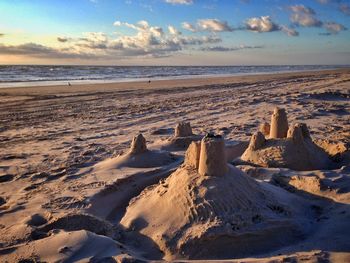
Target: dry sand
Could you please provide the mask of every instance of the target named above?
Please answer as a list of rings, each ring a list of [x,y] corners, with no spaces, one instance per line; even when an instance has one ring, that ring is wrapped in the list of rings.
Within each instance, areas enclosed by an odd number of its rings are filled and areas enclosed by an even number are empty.
[[[339,70],[237,77],[148,82],[0,89],[0,262],[16,262],[21,260],[55,262],[103,262],[138,260],[214,259],[250,262],[350,262],[350,166],[349,155],[350,133],[350,69]],[[266,165],[244,164],[238,160],[248,146],[251,136],[260,128],[268,138],[267,130],[271,114],[276,106],[286,109],[289,124],[306,123],[313,141],[327,152],[335,166],[323,170],[297,171],[284,167]],[[186,149],[173,150],[165,147],[174,137],[176,124],[183,121],[190,122],[193,134],[200,136],[210,131],[224,136],[226,147],[217,157],[218,173],[197,172],[196,160],[194,169],[182,164]],[[142,133],[147,142],[147,150],[142,146],[135,152],[129,150],[132,138]],[[223,160],[228,160],[237,167],[228,164],[226,169]],[[201,171],[215,167],[208,163]],[[193,152],[186,154],[187,158],[197,156]]]

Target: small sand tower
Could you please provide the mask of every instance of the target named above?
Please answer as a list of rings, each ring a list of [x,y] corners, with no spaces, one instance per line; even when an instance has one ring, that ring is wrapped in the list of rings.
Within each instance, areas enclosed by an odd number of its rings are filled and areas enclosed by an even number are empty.
[[[189,146],[185,154],[185,165],[188,165],[198,170],[199,166],[199,161],[201,149],[201,142],[192,142]]]
[[[259,131],[252,135],[248,148],[250,148],[252,150],[256,150],[260,148],[265,144],[266,140],[264,134],[261,132]]]
[[[289,138],[293,140],[293,142],[298,143],[300,143],[304,141],[304,139],[309,139],[311,140],[310,134],[306,124],[304,123],[299,123],[295,124],[288,129],[287,138]]]
[[[270,134],[270,138],[283,138],[287,137],[288,126],[288,122],[286,113],[284,109],[276,107],[271,117]]]
[[[191,136],[193,135],[192,130],[192,129],[189,122],[180,122],[176,125],[175,130],[175,137],[186,137]]]
[[[129,153],[132,154],[138,154],[143,153],[147,151],[146,140],[143,136],[142,134],[139,134],[133,138],[131,144]]]

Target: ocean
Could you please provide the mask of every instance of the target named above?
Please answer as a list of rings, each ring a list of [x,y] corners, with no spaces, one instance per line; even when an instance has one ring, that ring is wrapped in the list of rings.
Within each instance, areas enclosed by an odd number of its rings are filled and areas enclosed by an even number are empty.
[[[120,82],[146,80],[173,79],[189,78],[213,76],[230,76],[252,74],[259,74],[306,71],[313,71],[329,69],[345,68],[350,66],[320,65],[294,65],[290,66],[286,65],[272,66],[80,66],[28,65],[0,65],[0,87],[10,87],[44,85],[51,85],[73,83],[91,83]]]

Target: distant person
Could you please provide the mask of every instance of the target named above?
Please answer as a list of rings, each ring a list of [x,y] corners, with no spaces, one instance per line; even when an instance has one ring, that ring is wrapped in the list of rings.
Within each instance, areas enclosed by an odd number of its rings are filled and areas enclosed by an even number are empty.
[[[71,84],[72,83],[68,82],[68,86],[71,86]]]

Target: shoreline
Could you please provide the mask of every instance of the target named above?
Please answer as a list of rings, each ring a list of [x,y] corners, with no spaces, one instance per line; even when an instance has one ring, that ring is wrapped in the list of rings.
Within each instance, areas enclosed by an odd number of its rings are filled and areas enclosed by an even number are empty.
[[[345,73],[350,71],[350,66],[349,68],[318,70],[314,70],[291,72],[265,73],[260,73],[252,74],[248,73],[243,75],[227,75],[197,76],[199,77],[192,76],[188,78],[176,78],[152,80],[149,84],[148,79],[143,80],[118,82],[88,83],[84,83],[74,84],[73,82],[69,81],[72,85],[71,86],[65,85],[30,85],[18,87],[0,87],[0,92],[4,95],[19,95],[36,93],[45,94],[67,93],[86,92],[107,92],[115,90],[122,90],[153,89],[173,88],[186,87],[197,87],[211,85],[218,85],[233,84],[243,82],[248,83],[252,83],[258,80],[266,81],[275,79],[276,78],[289,78],[295,76],[307,76],[321,74],[330,74]]]

